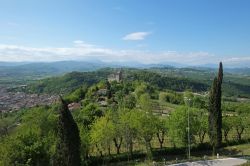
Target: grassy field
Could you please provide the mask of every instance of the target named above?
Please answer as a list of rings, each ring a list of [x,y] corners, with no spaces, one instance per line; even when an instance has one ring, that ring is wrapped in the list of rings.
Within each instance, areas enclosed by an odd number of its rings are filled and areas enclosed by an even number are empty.
[[[236,152],[235,153],[235,155],[238,156],[242,155],[246,156],[250,156],[250,143],[246,144],[242,144],[240,145],[230,146],[223,149],[226,151]]]
[[[106,165],[115,166],[153,166],[154,164],[158,166],[162,166],[165,164],[163,163],[170,164],[185,162],[187,161],[186,155],[184,154],[180,154],[182,155],[173,155],[165,156],[165,162],[163,158],[161,159],[156,159],[155,163],[151,162],[153,161],[142,160],[144,159],[126,162],[122,162],[110,164],[107,163]],[[249,160],[250,160],[250,143],[246,143],[248,144],[243,144],[231,146],[228,146],[220,149],[219,154],[220,154],[220,158],[233,157],[243,157]],[[213,153],[209,150],[201,151],[191,152],[191,160],[194,161],[200,160],[204,160],[204,155],[206,159],[214,159],[217,157],[210,155]],[[247,166],[250,164],[248,163],[243,166]]]

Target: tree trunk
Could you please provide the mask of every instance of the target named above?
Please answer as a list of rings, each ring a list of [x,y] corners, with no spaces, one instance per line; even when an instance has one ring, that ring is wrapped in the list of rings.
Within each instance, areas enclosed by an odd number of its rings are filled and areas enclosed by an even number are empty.
[[[116,148],[117,154],[120,154],[120,149],[122,142],[123,138],[121,137],[120,136],[120,141],[117,140],[119,139],[114,138],[113,140]]]
[[[242,134],[244,130],[244,128],[239,128],[241,129],[237,128],[236,131],[237,129],[237,133],[238,141],[241,141],[242,137]]]
[[[216,147],[214,143],[212,146],[213,150],[212,148],[212,156],[215,156],[216,152]]]
[[[131,140],[133,139],[129,140],[128,145],[129,155],[132,159],[133,155],[133,140]]]
[[[100,150],[97,144],[96,145],[97,151],[99,152],[101,157],[103,157],[102,151]]]
[[[108,154],[110,157],[111,153],[111,149],[109,144],[108,146]]]
[[[162,135],[160,137],[160,133],[157,133],[157,137],[160,144],[160,149],[164,148],[163,147],[164,139],[165,132],[162,132]]]
[[[85,158],[83,159],[88,159],[89,157],[89,149],[87,148],[85,153],[83,157]]]
[[[147,154],[147,158],[150,160],[152,160],[153,156],[152,151],[151,142],[149,140],[145,140],[146,148]]]
[[[203,132],[199,132],[199,138],[201,145],[203,143],[206,132],[204,130]]]
[[[228,141],[228,135],[229,131],[228,130],[224,130],[224,138],[227,143]]]

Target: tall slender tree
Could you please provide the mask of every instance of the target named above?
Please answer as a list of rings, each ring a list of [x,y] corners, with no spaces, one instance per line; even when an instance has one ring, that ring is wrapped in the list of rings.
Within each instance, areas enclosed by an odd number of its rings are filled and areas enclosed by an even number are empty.
[[[208,115],[209,127],[209,134],[210,142],[213,148],[213,154],[215,153],[216,141],[217,134],[216,129],[217,125],[216,120],[217,122],[217,112],[214,110],[216,110],[215,101],[215,97],[217,86],[217,77],[215,77],[213,82],[212,87],[210,91],[209,101],[208,106],[209,104],[208,108],[209,116]]]
[[[222,62],[220,62],[219,67],[218,74],[217,87],[216,104],[216,111],[218,112],[217,131],[217,147],[220,147],[222,142],[222,111],[221,106],[222,90],[223,74],[223,67]]]
[[[60,99],[59,113],[58,128],[58,137],[59,137],[56,149],[56,154],[55,159],[53,165],[60,166],[80,166],[81,162],[80,155],[80,140],[79,131],[78,127],[71,114],[69,110],[66,102],[61,98]]]
[[[218,76],[214,78],[214,79],[210,92],[209,101],[209,105],[208,109],[209,113],[209,135],[211,144],[213,148],[213,155],[216,151],[216,149],[220,147],[222,142],[222,117],[221,102],[222,88],[221,88],[223,77],[223,70],[222,63],[220,62],[218,74]]]

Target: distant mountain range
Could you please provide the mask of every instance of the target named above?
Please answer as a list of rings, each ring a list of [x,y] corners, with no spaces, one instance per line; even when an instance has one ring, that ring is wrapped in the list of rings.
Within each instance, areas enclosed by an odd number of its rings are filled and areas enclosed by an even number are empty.
[[[198,66],[187,66],[179,64],[175,64],[171,63],[171,64],[166,63],[160,64],[144,64],[133,62],[128,62],[124,63],[120,62],[113,63],[115,62],[109,63],[98,61],[59,61],[57,62],[45,62],[41,63],[31,62],[0,62],[0,76],[29,76],[38,75],[42,77],[43,76],[49,76],[58,75],[74,71],[92,71],[103,68],[107,67],[116,68],[128,67],[133,68],[189,68],[201,70],[209,70],[214,71],[217,67],[217,65],[211,65],[213,64],[208,65]],[[227,72],[235,74],[239,74],[250,75],[250,68],[224,68],[225,72]]]

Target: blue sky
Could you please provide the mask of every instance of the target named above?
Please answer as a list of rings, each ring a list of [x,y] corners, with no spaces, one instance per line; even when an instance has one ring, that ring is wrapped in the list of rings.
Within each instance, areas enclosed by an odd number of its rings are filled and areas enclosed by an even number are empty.
[[[143,63],[155,63],[170,62],[197,65],[208,63],[217,63],[221,60],[230,65],[237,65],[246,66],[250,65],[250,1],[246,0],[1,0],[0,11],[0,61],[46,61],[69,60],[84,60],[95,59],[105,61],[135,61]]]

